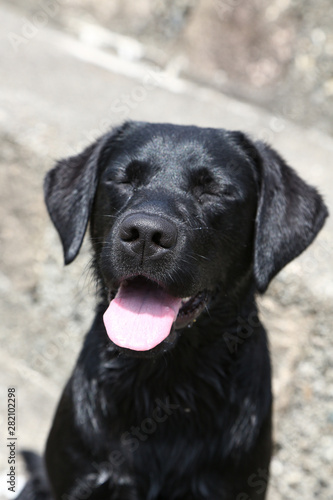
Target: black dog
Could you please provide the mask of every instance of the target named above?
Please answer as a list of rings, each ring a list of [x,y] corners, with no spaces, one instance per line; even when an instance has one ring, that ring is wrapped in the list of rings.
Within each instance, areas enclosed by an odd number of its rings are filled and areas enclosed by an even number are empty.
[[[71,378],[63,393],[48,440],[45,457],[46,473],[37,472],[21,494],[21,498],[69,500],[89,499],[156,500],[251,500],[265,498],[271,452],[271,373],[266,334],[258,319],[255,292],[263,293],[274,276],[309,245],[323,225],[328,212],[319,194],[299,178],[269,146],[251,140],[242,133],[215,129],[135,122],[124,125],[103,136],[79,155],[60,161],[46,177],[45,193],[48,210],[62,240],[66,265],[78,254],[89,220],[96,278],[100,282],[101,298],[96,317]]]

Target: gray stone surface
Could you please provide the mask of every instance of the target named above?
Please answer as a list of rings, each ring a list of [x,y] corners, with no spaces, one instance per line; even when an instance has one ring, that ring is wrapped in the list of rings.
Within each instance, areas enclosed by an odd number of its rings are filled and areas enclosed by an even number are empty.
[[[1,251],[0,274],[0,340],[1,386],[0,415],[3,432],[0,447],[0,483],[2,498],[7,497],[4,475],[7,471],[6,428],[7,387],[16,386],[18,395],[18,447],[42,451],[54,409],[63,385],[73,366],[85,332],[93,316],[94,284],[89,271],[89,244],[85,246],[78,259],[69,268],[63,268],[60,244],[45,211],[42,196],[43,175],[59,157],[77,152],[110,126],[117,124],[126,118],[203,125],[245,130],[254,137],[268,140],[304,178],[317,185],[333,212],[333,140],[313,130],[305,130],[254,107],[231,99],[211,90],[157,71],[154,67],[103,52],[90,42],[76,39],[55,30],[48,24],[34,31],[18,12],[2,5],[0,9],[3,26],[0,48],[1,71],[0,90],[0,243]],[[286,268],[273,282],[267,295],[260,300],[263,321],[269,328],[274,370],[275,414],[275,450],[269,499],[273,500],[327,498],[333,497],[332,475],[333,383],[332,361],[333,349],[331,337],[333,284],[332,259],[333,226],[331,218],[319,237],[306,253]],[[11,32],[24,38],[15,49]]]

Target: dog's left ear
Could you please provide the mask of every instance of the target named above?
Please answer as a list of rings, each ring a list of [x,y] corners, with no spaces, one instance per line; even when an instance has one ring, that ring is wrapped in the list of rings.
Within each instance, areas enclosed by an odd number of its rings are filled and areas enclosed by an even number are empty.
[[[254,276],[258,291],[262,293],[266,290],[272,278],[287,264],[307,248],[314,239],[322,227],[328,212],[322,198],[314,188],[310,186],[299,177],[272,148],[261,142],[256,142],[257,157],[256,162],[259,166],[261,188],[258,203],[255,231],[254,270]]]

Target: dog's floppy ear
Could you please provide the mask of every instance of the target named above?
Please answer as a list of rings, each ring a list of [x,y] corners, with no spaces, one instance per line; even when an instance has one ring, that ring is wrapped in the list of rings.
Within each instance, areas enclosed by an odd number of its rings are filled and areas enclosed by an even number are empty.
[[[49,214],[60,236],[63,247],[65,264],[71,263],[77,255],[81,246],[88,222],[98,180],[97,171],[101,138],[79,154],[59,161],[53,169],[47,173],[44,183],[44,190],[45,200]]]
[[[255,235],[254,266],[254,275],[258,291],[262,293],[266,290],[271,279],[287,264],[301,253],[313,240],[322,227],[328,212],[322,198],[314,188],[310,186],[299,177],[272,148],[261,142],[256,142],[257,155],[256,162],[259,166],[260,183],[261,185],[257,211]]]
[[[90,216],[99,177],[99,165],[103,162],[103,158],[109,153],[115,141],[121,139],[126,129],[130,126],[132,122],[127,122],[101,137],[79,154],[59,161],[53,169],[47,173],[44,183],[44,195],[49,214],[60,236],[63,247],[65,264],[71,263],[79,252],[86,230]]]

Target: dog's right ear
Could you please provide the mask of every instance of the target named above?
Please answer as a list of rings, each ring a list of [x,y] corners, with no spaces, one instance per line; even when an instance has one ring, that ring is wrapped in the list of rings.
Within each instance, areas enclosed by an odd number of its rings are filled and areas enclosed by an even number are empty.
[[[44,183],[44,192],[45,200],[49,214],[59,234],[63,247],[65,264],[71,263],[75,258],[80,250],[89,220],[99,177],[99,166],[108,152],[112,149],[113,142],[121,137],[125,129],[129,126],[128,122],[122,126],[98,139],[80,154],[58,161],[55,167],[47,173]]]
[[[96,188],[98,179],[97,172],[100,139],[88,147],[80,154],[58,161],[55,167],[47,173],[44,183],[44,192],[45,200],[49,214],[53,223],[59,234],[63,247],[65,264],[71,263],[77,255],[81,246],[88,222]]]

